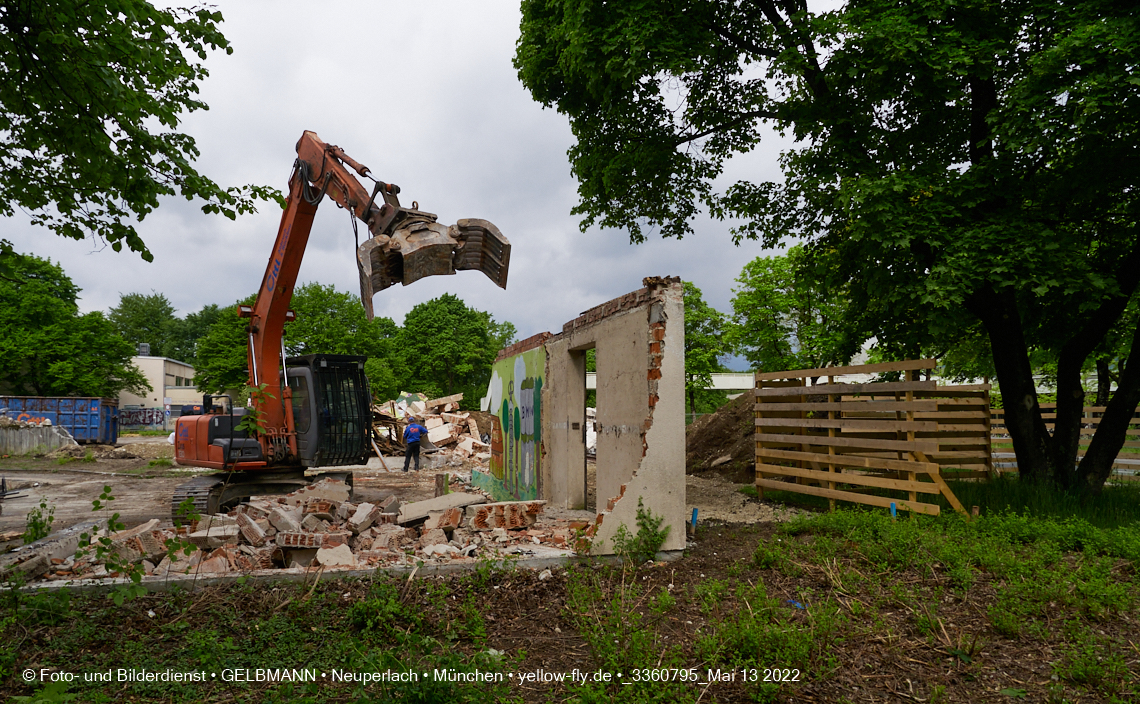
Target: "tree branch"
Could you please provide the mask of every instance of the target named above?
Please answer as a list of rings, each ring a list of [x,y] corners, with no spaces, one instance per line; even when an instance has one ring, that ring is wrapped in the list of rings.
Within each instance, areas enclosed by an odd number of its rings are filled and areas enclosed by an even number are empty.
[[[706,28],[716,34],[724,40],[742,51],[746,50],[759,55],[771,58],[776,58],[782,53],[774,49],[760,46],[736,33],[728,29],[713,23],[707,23]]]
[[[679,137],[674,142],[674,147],[690,142],[715,133],[719,131],[731,128],[739,125],[749,120],[759,118],[780,119],[779,114],[769,111],[760,110],[742,114],[738,116],[734,119],[697,133]]]

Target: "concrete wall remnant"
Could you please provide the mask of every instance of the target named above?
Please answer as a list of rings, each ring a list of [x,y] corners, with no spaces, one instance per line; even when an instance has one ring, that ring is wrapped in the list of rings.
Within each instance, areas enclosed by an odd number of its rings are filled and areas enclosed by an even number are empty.
[[[542,498],[555,506],[578,509],[586,508],[586,351],[596,349],[597,373],[597,516],[587,530],[597,554],[613,553],[613,536],[623,523],[631,533],[636,533],[636,514],[639,500],[670,529],[663,550],[683,549],[685,541],[684,408],[684,323],[681,281],[675,277],[648,277],[642,288],[593,308],[565,324],[560,334],[543,333],[501,350],[483,407],[497,415],[503,426],[504,478],[509,468],[508,441],[514,416],[504,412],[505,371],[525,370],[525,379],[541,380],[540,392],[535,393],[533,454],[536,464],[536,485],[524,495],[513,492],[508,484],[496,488],[494,450],[491,475],[472,474],[477,485],[485,484],[497,500]]]
[[[498,499],[532,500],[540,498],[541,483],[538,451],[542,444],[542,393],[546,371],[546,353],[541,344],[549,337],[549,332],[525,340],[504,350],[492,367],[492,377],[482,406],[492,414],[490,474],[479,472],[476,485]]]

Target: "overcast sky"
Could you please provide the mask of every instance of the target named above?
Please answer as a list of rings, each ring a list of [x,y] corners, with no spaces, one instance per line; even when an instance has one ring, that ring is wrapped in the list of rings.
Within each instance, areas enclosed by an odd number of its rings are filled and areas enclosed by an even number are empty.
[[[431,278],[381,292],[374,298],[376,312],[399,321],[415,304],[448,292],[517,326],[520,338],[544,331],[555,331],[583,310],[640,287],[645,275],[677,275],[698,285],[712,306],[728,313],[734,282],[745,262],[765,252],[755,243],[733,246],[726,223],[705,219],[696,222],[696,234],[681,241],[656,237],[642,245],[630,245],[626,231],[592,229],[583,234],[570,210],[578,201],[566,154],[573,141],[566,117],[533,101],[519,82],[511,62],[519,30],[519,4],[454,2],[218,2],[234,54],[214,53],[206,63],[212,75],[201,84],[201,95],[211,110],[188,115],[180,129],[196,138],[201,154],[196,166],[223,186],[256,183],[286,189],[297,139],[308,128],[371,168],[374,177],[402,186],[401,203],[436,213],[445,225],[467,216],[491,220],[511,241],[513,250],[507,291],[501,290],[478,271]],[[0,221],[0,236],[12,241],[18,251],[55,259],[82,289],[82,310],[105,310],[117,304],[120,292],[163,293],[183,315],[212,302],[225,306],[256,290],[264,273],[281,212],[271,203],[235,222],[200,212],[200,205],[171,198],[138,227],[155,257],[150,264],[135,254],[64,239],[29,224],[23,216]],[[318,213],[297,283],[315,281],[357,293],[353,237],[347,213],[326,199]],[[789,145],[774,134],[760,150],[732,162],[724,180],[776,178],[778,152]]]

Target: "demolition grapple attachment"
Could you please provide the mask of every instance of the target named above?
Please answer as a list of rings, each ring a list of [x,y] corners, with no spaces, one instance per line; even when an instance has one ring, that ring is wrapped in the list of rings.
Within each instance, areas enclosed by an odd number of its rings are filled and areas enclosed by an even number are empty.
[[[480,270],[501,288],[506,288],[511,245],[495,225],[483,219],[462,219],[450,227],[436,222],[437,215],[414,209],[400,208],[387,229],[391,234],[374,236],[359,246],[357,253],[362,302],[370,320],[373,316],[372,298],[375,293],[398,283],[407,285],[427,276],[453,274],[458,270]]]

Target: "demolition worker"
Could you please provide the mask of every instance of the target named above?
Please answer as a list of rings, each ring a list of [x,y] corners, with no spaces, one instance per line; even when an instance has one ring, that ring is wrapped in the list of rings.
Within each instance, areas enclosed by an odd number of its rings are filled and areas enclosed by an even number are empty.
[[[419,471],[419,462],[421,436],[427,434],[428,430],[423,426],[419,424],[414,416],[409,416],[409,423],[406,427],[403,434],[403,438],[406,444],[405,460],[403,471],[408,472],[409,462],[414,456],[415,464],[415,471]]]

